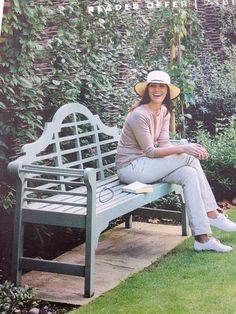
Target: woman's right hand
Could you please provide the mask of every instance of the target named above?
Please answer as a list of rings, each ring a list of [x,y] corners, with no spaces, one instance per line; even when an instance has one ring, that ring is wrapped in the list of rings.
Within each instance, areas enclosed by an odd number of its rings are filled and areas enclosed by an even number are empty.
[[[191,155],[201,160],[205,160],[208,159],[208,153],[207,151],[202,145],[194,143],[189,143],[191,144],[187,144],[183,145],[184,154],[185,153]]]

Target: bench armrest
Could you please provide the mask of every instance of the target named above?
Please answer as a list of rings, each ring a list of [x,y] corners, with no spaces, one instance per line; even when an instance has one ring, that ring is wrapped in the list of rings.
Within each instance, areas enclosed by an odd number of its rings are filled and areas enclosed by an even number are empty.
[[[80,169],[75,169],[59,167],[48,166],[34,165],[31,164],[27,165],[23,165],[19,160],[15,160],[8,165],[8,172],[9,174],[22,180],[27,173],[29,177],[30,176],[45,175],[49,175],[61,177],[67,177],[68,183],[66,180],[60,183],[65,183],[72,184],[74,179],[79,178],[83,178],[84,183],[81,185],[86,185],[87,189],[89,193],[95,193],[96,189],[96,170],[92,168]]]
[[[34,165],[24,165],[19,161],[16,160],[8,164],[8,174],[16,176],[20,176],[21,173],[42,174],[54,175],[63,176],[78,177],[82,177],[84,176],[89,183],[90,179],[91,174],[89,173],[93,173],[96,170],[92,168],[80,169],[73,169],[69,168],[48,166]]]
[[[38,206],[38,204],[46,203],[48,205],[58,204],[64,206],[72,206],[85,207],[87,203],[87,214],[90,215],[95,212],[96,196],[96,170],[92,168],[80,169],[74,169],[68,168],[37,165],[21,165],[18,163],[16,168],[16,164],[13,164],[14,170],[18,169],[18,187],[20,192],[17,197],[20,201],[19,204],[31,204],[31,206]],[[73,200],[74,197],[80,197],[75,203]]]
[[[22,166],[21,158],[19,158],[13,161],[8,164],[7,169],[8,174],[12,177],[18,177],[19,175],[19,170]]]
[[[171,139],[170,142],[171,144],[176,145],[181,145],[189,143],[188,142],[188,140],[186,139],[174,140],[176,139]]]

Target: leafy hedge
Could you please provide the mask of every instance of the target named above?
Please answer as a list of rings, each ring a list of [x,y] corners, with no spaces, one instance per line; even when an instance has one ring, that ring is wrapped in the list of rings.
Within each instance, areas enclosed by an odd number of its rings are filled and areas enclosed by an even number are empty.
[[[210,135],[209,132],[205,131],[199,130],[196,135],[197,142],[201,143],[205,147],[206,147],[209,153],[209,159],[203,162],[202,163],[203,168],[210,183],[213,188],[215,194],[218,198],[227,197],[231,200],[235,196],[236,186],[236,125],[234,120],[231,120],[228,126],[220,124],[217,127],[215,136]]]
[[[222,118],[226,118],[236,114],[236,73],[235,69],[236,51],[236,46],[232,46],[232,47],[225,49],[225,56],[223,61],[214,53],[206,54],[204,58],[204,62],[196,67],[193,67],[191,72],[192,79],[195,84],[195,104],[188,109],[194,118],[189,127],[190,130],[194,132],[196,128],[197,122],[201,121],[210,132],[214,133],[215,124],[217,123],[217,119]]]
[[[33,289],[26,286],[24,287],[18,287],[14,286],[11,282],[6,281],[2,284],[0,284],[0,313],[3,314],[10,314],[14,313],[18,310],[17,314],[18,313],[29,313],[30,309],[37,305],[36,299],[35,292]]]
[[[36,52],[38,48],[38,41],[42,32],[46,24],[46,8],[38,5],[32,1],[25,1],[21,5],[18,1],[13,0],[12,13],[4,15],[3,26],[2,31],[7,40],[1,48],[0,61],[0,81],[2,82],[0,86],[0,96],[1,100],[0,105],[1,110],[0,115],[0,133],[2,139],[1,145],[6,150],[0,150],[0,159],[3,159],[7,156],[3,153],[14,151],[15,145],[22,144],[21,139],[28,139],[33,140],[35,137],[35,130],[42,118],[39,113],[43,108],[43,92],[41,91],[40,78],[35,75],[33,66],[36,56]]]

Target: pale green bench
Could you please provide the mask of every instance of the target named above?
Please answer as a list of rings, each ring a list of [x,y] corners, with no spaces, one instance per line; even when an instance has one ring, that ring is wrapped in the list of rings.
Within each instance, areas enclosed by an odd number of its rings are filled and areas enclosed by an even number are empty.
[[[126,214],[126,227],[130,228],[133,212],[153,217],[182,218],[182,235],[188,235],[188,223],[184,206],[182,212],[161,210],[151,208],[145,209],[143,206],[173,191],[182,194],[182,188],[178,185],[163,183],[153,184],[154,192],[145,194],[134,194],[122,192],[123,184],[119,182],[114,169],[114,158],[120,133],[118,128],[105,126],[97,115],[93,115],[86,107],[78,103],[71,103],[63,106],[57,111],[51,123],[46,123],[44,131],[40,138],[33,143],[23,146],[22,151],[23,155],[8,165],[9,174],[14,175],[17,179],[17,187],[12,270],[14,282],[20,285],[22,270],[34,270],[52,272],[85,277],[85,287],[84,292],[85,296],[90,297],[94,294],[95,252],[101,232],[107,228],[110,221]],[[24,227],[25,223],[52,225],[81,228],[85,229],[86,241],[85,265],[69,264],[52,261],[23,257],[23,247]]]

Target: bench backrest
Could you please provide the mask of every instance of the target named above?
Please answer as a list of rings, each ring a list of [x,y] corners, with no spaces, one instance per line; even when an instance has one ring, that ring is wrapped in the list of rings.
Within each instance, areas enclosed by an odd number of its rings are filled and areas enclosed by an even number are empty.
[[[58,109],[51,122],[45,124],[44,132],[38,140],[32,143],[23,146],[22,151],[25,155],[21,157],[22,164],[34,164],[52,166],[58,166],[64,168],[84,169],[88,167],[96,168],[97,173],[97,179],[99,180],[114,174],[114,161],[116,148],[120,133],[118,127],[109,127],[103,124],[98,115],[94,115],[84,106],[78,103],[69,103]]]

